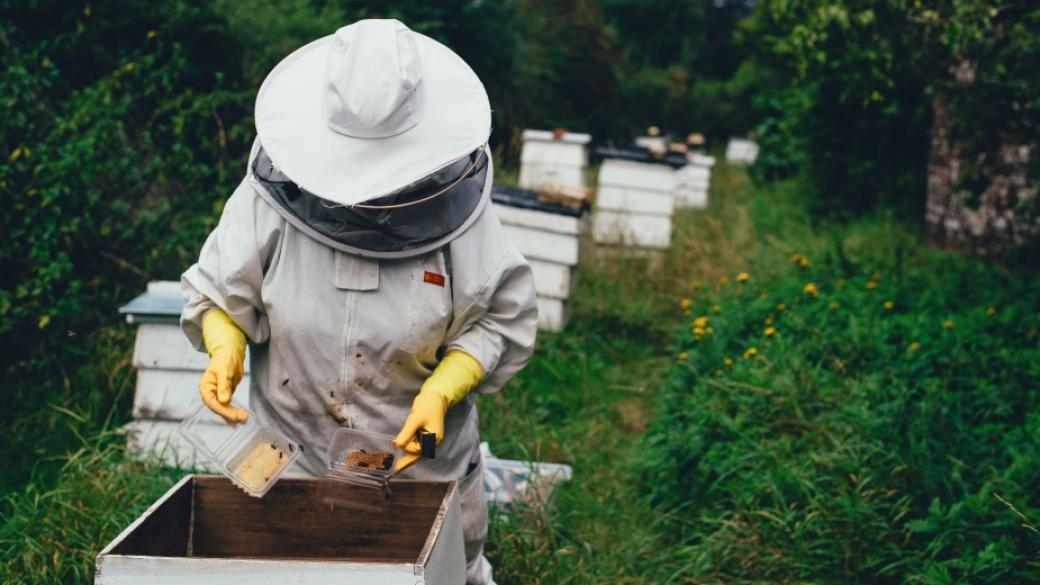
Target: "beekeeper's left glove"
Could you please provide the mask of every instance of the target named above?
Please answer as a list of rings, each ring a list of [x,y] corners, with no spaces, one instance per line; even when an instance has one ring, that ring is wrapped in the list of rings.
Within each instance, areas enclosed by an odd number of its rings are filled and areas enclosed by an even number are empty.
[[[466,352],[459,350],[451,350],[444,357],[424,383],[413,402],[411,412],[393,443],[409,453],[398,461],[394,472],[402,471],[420,459],[421,446],[416,435],[421,430],[436,434],[436,444],[440,445],[444,439],[444,419],[449,408],[463,399],[483,380],[484,372],[480,363]]]
[[[230,423],[244,422],[249,415],[243,410],[231,404],[232,394],[244,376],[244,361],[246,346],[246,339],[244,333],[222,309],[214,308],[205,313],[202,322],[203,341],[210,356],[210,364],[199,383],[199,390],[203,403],[214,412]]]

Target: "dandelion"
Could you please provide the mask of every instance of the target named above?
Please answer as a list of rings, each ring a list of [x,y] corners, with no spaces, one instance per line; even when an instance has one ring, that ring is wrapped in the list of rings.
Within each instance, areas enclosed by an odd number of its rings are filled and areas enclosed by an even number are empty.
[[[806,269],[810,266],[810,262],[807,258],[803,256],[800,260],[798,264],[802,269]]]
[[[691,310],[684,310],[683,313],[684,317],[689,318],[690,316],[691,318],[693,314]]]
[[[777,332],[776,328],[771,326],[766,328],[763,332],[765,336],[770,337],[774,336]]]
[[[692,322],[692,326],[698,328],[705,328],[708,324],[709,318],[706,316],[699,316]]]
[[[148,39],[152,39],[156,37],[157,33],[155,30],[149,30],[146,34],[146,38]]]
[[[777,303],[776,309],[781,312],[785,311],[786,307],[787,306],[783,303],[779,303],[778,305]]]
[[[867,282],[865,286],[868,290],[872,290],[876,288],[878,284],[877,281],[872,280]]]
[[[693,330],[694,335],[698,336],[702,336],[704,335],[706,331],[704,328],[700,327],[694,327]]]
[[[919,343],[915,341],[910,344],[908,348],[909,352],[915,352],[919,350],[920,349],[920,345]]]
[[[807,257],[801,254],[794,254],[790,256],[791,262],[799,266],[803,269],[810,267],[810,262]]]
[[[688,298],[684,298],[680,300],[680,305],[682,309],[688,309],[691,307],[692,303],[692,299]]]
[[[833,301],[829,304],[829,309],[833,311],[833,310],[837,310],[840,306],[839,302]]]
[[[944,321],[942,325],[943,328],[949,330],[954,328],[955,324],[953,320],[949,320]]]
[[[681,360],[686,360],[688,355],[687,352],[683,351],[678,354],[678,359]]]
[[[818,291],[816,285],[811,282],[804,285],[803,291],[805,294],[815,298],[818,296]]]
[[[744,359],[750,359],[757,355],[758,351],[756,347],[752,347],[747,349],[743,354]]]
[[[709,327],[705,328],[705,333],[706,335],[710,335],[713,334],[714,331],[712,327]]]
[[[986,312],[987,316],[993,317],[997,312],[997,310],[996,306],[991,306],[987,308]]]
[[[764,324],[768,326],[768,325],[772,325],[774,322],[774,321],[773,317],[769,317],[764,320]]]
[[[732,359],[727,357],[728,358],[724,358],[723,363],[727,368],[732,366],[733,365],[733,361]]]
[[[737,274],[735,278],[736,282],[742,283],[746,282],[750,280],[750,275],[746,272],[742,272],[738,274]]]
[[[719,305],[714,305],[710,308],[712,313],[717,315],[721,313],[721,309]]]
[[[886,300],[883,304],[883,308],[887,311],[891,311],[894,307],[894,303],[890,300]]]

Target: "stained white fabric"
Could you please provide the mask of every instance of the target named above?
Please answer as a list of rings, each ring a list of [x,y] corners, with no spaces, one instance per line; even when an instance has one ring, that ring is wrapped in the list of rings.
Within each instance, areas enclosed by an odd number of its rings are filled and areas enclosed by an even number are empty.
[[[482,83],[465,62],[447,47],[394,21],[360,21],[294,51],[270,72],[258,92],[254,114],[259,138],[275,165],[300,187],[317,196],[339,204],[351,205],[382,197],[404,187],[473,152],[488,141],[491,127],[490,105]]]
[[[272,425],[302,443],[303,456],[297,461],[308,474],[324,473],[323,455],[335,430],[344,426],[395,435],[403,424],[418,390],[447,349],[461,348],[479,361],[487,375],[476,393],[496,392],[527,362],[533,350],[538,316],[531,268],[504,235],[491,206],[486,207],[470,227],[445,247],[408,259],[380,260],[351,255],[314,240],[279,216],[248,179],[242,182],[227,202],[218,225],[205,242],[198,261],[181,276],[186,302],[180,322],[191,343],[202,352],[201,321],[205,312],[217,306],[225,310],[249,338],[251,361],[251,406],[261,423]],[[435,460],[425,460],[404,472],[402,477],[437,480],[461,479],[479,451],[478,416],[472,394],[447,412],[445,440]],[[486,520],[471,502],[464,514],[467,548],[472,551],[486,530]],[[482,563],[473,575],[491,575]]]

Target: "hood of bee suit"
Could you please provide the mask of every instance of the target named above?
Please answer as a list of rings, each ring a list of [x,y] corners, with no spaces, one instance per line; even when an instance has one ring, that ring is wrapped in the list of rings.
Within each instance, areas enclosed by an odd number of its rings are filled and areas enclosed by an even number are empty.
[[[352,206],[337,204],[321,198],[300,187],[274,166],[258,140],[254,145],[249,166],[249,177],[265,200],[286,220],[311,238],[336,249],[363,257],[394,259],[421,255],[446,245],[463,233],[479,216],[490,198],[492,171],[490,153],[486,147],[482,147],[446,166],[390,194]]]

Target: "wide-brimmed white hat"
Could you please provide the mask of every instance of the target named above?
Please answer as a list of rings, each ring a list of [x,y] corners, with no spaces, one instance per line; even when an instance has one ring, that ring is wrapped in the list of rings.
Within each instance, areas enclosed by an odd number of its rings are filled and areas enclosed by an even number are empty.
[[[260,88],[255,105],[255,121],[260,142],[277,168],[302,188],[319,197],[343,205],[353,205],[391,194],[475,151],[488,141],[491,122],[490,105],[485,89],[476,75],[458,55],[437,41],[412,31],[398,20],[361,20],[304,46],[289,55],[270,72]]]

